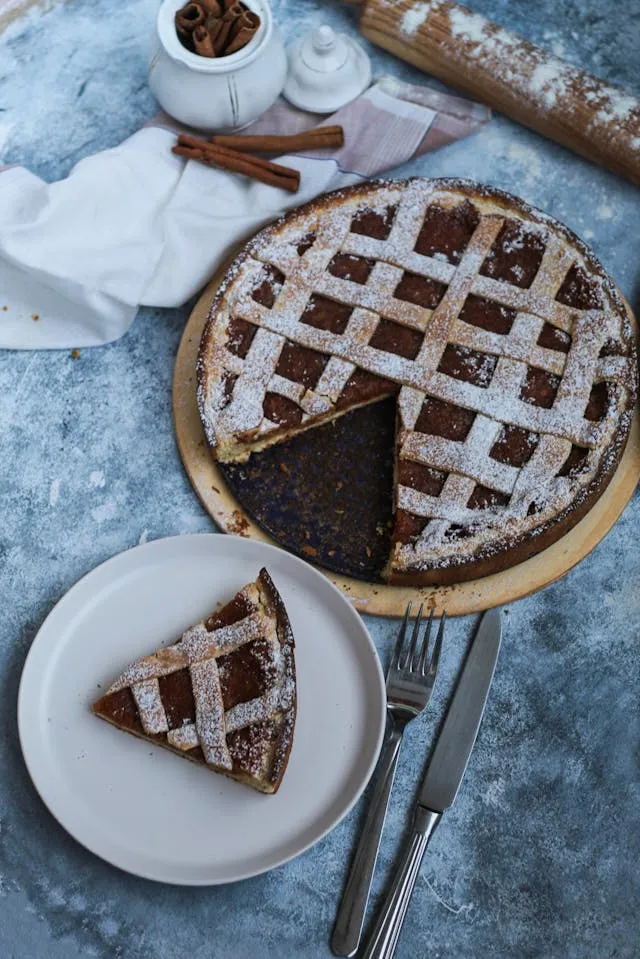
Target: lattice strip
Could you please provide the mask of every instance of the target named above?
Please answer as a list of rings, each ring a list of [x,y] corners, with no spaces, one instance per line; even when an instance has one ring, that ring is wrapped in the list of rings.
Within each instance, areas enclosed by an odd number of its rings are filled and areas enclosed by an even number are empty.
[[[134,697],[140,718],[145,732],[149,734],[156,734],[168,731],[168,723],[160,692],[158,679],[149,679],[131,686],[131,691]]]
[[[565,365],[565,355],[557,351],[537,346],[529,347],[524,343],[513,339],[508,335],[499,334],[470,325],[458,319],[450,341],[467,348],[492,355],[509,357],[542,369],[557,375],[561,375]],[[520,314],[520,316],[531,316],[531,314]],[[540,327],[545,324],[542,320]]]
[[[510,511],[517,515],[525,515],[531,504],[541,492],[543,493],[561,468],[571,450],[571,442],[548,435],[541,438],[536,449],[528,463],[522,468],[515,484],[511,500],[509,505]]]
[[[487,511],[473,510],[461,505],[453,499],[444,498],[443,496],[435,497],[409,487],[399,486],[398,491],[398,507],[413,514],[423,517],[428,517],[439,524],[437,532],[430,523],[421,534],[416,544],[417,549],[428,541],[440,540],[451,524],[469,524],[475,522],[482,511],[485,515]],[[475,485],[475,481],[470,481],[471,489]]]
[[[218,669],[215,659],[210,659],[191,665],[190,671],[196,714],[196,728],[199,744],[202,749],[206,762],[230,770],[233,764],[226,742],[226,733],[224,721],[224,709]]]
[[[350,317],[344,335],[345,340],[348,340],[350,349],[357,350],[358,346],[366,347],[374,333],[379,321],[379,315],[366,309],[356,308]]]
[[[329,360],[315,388],[317,393],[327,397],[335,403],[343,390],[347,382],[356,368],[355,364],[348,362],[337,357],[333,356]]]
[[[354,255],[386,262],[399,270],[406,271],[430,278],[446,285],[450,283],[456,272],[456,267],[442,259],[437,259],[416,253],[413,249],[398,245],[394,247],[390,242],[352,233],[345,240],[342,248],[344,252]]]
[[[221,425],[232,432],[241,431],[248,431],[259,427],[264,415],[263,410],[264,397],[270,381],[274,374],[285,339],[265,329],[259,329],[255,335],[245,360],[242,371],[235,385],[230,405],[221,413]]]
[[[195,724],[188,724],[168,731],[167,736],[167,742],[176,748],[186,752],[198,746],[199,742],[196,726]]]
[[[269,383],[269,391],[283,396],[301,405],[303,397],[306,391],[303,385],[276,374],[275,373]]]
[[[600,311],[590,311],[577,315],[574,333],[574,339],[567,358],[564,374],[558,389],[555,406],[566,415],[577,419],[582,416],[588,401],[592,383],[597,369],[600,350],[608,334],[607,324],[603,322]]]
[[[395,288],[386,288],[382,286],[373,287],[368,284],[361,284],[329,275],[317,279],[314,291],[346,305],[364,308],[410,328],[425,330],[431,312],[423,307],[395,298],[393,294]]]
[[[401,422],[404,429],[411,430],[413,429],[420,413],[424,400],[424,393],[410,387],[404,386],[400,391],[398,403]]]
[[[501,227],[502,221],[498,218],[489,218],[481,221],[476,230],[442,300],[432,314],[429,326],[429,336],[425,338],[417,361],[424,370],[434,371],[439,364],[460,312],[468,295],[475,274],[482,264],[494,241]]]
[[[416,433],[411,433],[405,437],[400,453],[401,457],[444,472],[454,472],[470,477],[477,482],[509,495],[514,487],[519,470],[488,458],[484,461],[471,457],[465,444],[439,437]]]

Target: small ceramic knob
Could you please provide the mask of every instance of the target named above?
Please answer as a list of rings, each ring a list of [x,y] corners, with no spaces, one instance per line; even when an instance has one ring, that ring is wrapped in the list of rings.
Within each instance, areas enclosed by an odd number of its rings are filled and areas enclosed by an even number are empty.
[[[318,113],[330,113],[356,98],[371,82],[371,67],[367,53],[347,34],[338,34],[327,24],[316,28],[308,35],[296,41],[288,51],[289,70],[283,93],[288,100],[299,108]]]

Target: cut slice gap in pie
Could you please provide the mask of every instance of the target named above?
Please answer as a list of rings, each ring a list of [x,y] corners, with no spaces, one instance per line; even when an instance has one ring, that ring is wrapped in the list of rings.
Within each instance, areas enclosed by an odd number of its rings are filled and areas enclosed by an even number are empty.
[[[95,715],[125,731],[162,746],[186,758],[265,793],[275,793],[282,782],[292,745],[297,701],[293,635],[284,603],[266,569],[261,570],[255,582],[247,585],[220,610],[186,630],[179,641],[129,665],[92,708]]]

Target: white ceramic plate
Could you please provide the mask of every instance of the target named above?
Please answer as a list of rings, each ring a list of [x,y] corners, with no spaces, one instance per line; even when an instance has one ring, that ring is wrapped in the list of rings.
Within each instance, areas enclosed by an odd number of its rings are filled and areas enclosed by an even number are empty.
[[[355,611],[331,583],[306,563],[275,547],[235,537],[212,534],[178,537],[150,542],[114,557],[83,578],[62,598],[42,626],[27,657],[20,686],[18,712],[20,739],[27,766],[39,793],[55,817],[84,846],[116,866],[145,878],[181,884],[205,885],[234,881],[264,872],[298,855],[330,831],[357,801],[375,765],[384,729],[384,684],[380,665],[369,635]],[[266,565],[287,606],[296,640],[298,711],[293,747],[283,782],[276,796],[266,796],[123,733],[93,716],[88,706],[128,662],[178,638],[183,630],[256,577],[261,567]]]

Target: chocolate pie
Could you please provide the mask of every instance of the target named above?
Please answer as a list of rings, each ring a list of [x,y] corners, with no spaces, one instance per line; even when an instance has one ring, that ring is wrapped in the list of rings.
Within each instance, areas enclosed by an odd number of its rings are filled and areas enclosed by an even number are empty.
[[[262,569],[256,581],[244,587],[225,607],[185,631],[179,641],[131,664],[92,707],[95,714],[123,730],[167,748],[185,757],[265,793],[276,793],[284,776],[292,743],[296,711],[296,687],[293,637],[285,606],[266,569]]]
[[[396,464],[394,490],[395,525],[385,577],[390,583],[445,584],[486,575],[509,567],[550,545],[582,518],[606,488],[625,448],[634,409],[637,371],[633,332],[618,290],[588,248],[563,225],[510,195],[466,181],[416,179],[363,185],[327,195],[291,213],[257,235],[232,265],[214,302],[201,344],[198,373],[200,414],[213,456],[221,462],[241,462],[257,451],[362,406],[397,395]]]

